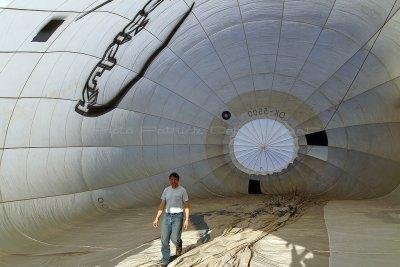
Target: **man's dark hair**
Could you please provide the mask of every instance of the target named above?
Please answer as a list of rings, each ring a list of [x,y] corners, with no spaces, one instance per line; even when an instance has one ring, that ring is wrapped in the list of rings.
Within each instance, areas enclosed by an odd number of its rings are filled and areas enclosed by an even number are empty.
[[[174,172],[169,175],[169,179],[171,179],[171,177],[177,178],[179,180],[180,177],[179,176],[177,173]]]

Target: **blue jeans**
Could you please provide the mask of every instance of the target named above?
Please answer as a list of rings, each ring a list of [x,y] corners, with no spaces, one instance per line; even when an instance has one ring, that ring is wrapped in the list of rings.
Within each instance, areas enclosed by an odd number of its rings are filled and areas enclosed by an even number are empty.
[[[181,238],[183,219],[183,212],[179,213],[167,213],[165,212],[162,220],[161,229],[161,241],[162,245],[161,249],[162,255],[162,262],[165,266],[169,263],[170,253],[170,238],[175,246],[182,246],[182,242]]]

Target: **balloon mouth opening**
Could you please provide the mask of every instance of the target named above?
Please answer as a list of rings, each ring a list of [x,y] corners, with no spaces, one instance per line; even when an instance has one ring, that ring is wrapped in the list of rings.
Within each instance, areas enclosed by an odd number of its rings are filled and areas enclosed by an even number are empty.
[[[279,173],[288,168],[289,165],[293,163],[298,154],[298,140],[292,128],[285,122],[267,118],[250,120],[239,127],[233,134],[229,144],[230,156],[235,166],[242,171],[248,174],[257,175],[269,175]]]

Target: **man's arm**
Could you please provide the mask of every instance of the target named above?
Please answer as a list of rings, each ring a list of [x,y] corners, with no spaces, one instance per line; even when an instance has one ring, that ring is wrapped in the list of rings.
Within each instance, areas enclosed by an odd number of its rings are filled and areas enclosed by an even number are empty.
[[[190,206],[189,201],[184,201],[185,218],[184,223],[184,229],[187,230],[189,221]]]
[[[155,220],[153,221],[153,225],[156,229],[158,226],[158,222],[159,218],[162,214],[163,211],[165,207],[166,201],[164,200],[162,200],[159,206]]]

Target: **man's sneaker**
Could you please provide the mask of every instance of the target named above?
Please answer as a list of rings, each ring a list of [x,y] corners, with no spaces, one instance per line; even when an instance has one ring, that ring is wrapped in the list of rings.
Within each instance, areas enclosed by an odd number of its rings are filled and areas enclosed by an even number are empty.
[[[181,246],[177,246],[176,249],[176,253],[175,253],[178,258],[182,253],[182,244]]]

